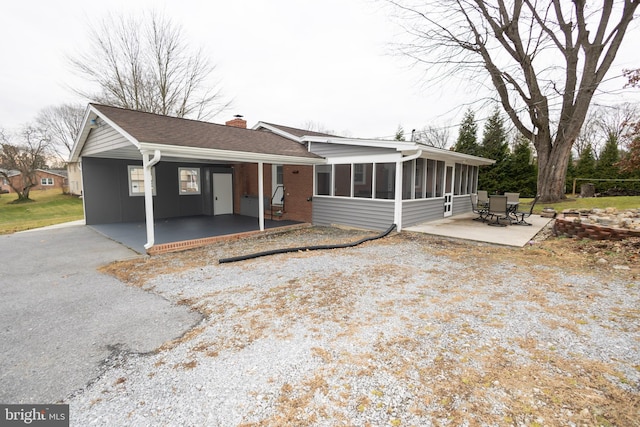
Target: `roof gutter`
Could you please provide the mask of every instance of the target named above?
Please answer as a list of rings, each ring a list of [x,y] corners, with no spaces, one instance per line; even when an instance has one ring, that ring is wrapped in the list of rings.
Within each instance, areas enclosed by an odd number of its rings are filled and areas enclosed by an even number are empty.
[[[257,162],[284,164],[292,164],[305,165],[322,164],[326,163],[326,159],[319,157],[303,157],[292,155],[284,155],[261,153],[238,151],[225,150],[197,147],[190,147],[144,142],[140,142],[140,149],[150,151],[161,150],[165,157],[176,157],[196,159],[203,159],[223,161],[242,162]]]

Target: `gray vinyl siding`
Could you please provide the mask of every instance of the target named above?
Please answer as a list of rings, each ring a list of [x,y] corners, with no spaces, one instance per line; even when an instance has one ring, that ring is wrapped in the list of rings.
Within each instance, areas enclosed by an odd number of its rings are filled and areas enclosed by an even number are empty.
[[[394,223],[394,200],[381,200],[349,198],[341,198],[314,196],[313,201],[313,224],[325,226],[341,225],[354,227],[371,230],[385,230]]]
[[[407,200],[403,201],[402,216],[402,227],[410,227],[418,224],[443,218],[444,208],[444,198],[431,198],[425,199]]]
[[[82,170],[84,191],[85,216],[87,225],[98,224],[141,221],[145,221],[145,198],[141,196],[129,196],[128,165],[141,165],[142,161],[82,157],[83,166]],[[211,180],[209,175],[213,172],[220,173],[224,171],[231,173],[231,168],[218,166],[188,163],[161,162],[155,166],[156,186],[156,194],[153,198],[154,204],[154,218],[158,219],[202,215],[212,214]],[[196,167],[201,169],[201,195],[179,195],[178,167]]]
[[[453,203],[452,214],[455,215],[471,212],[472,208],[471,206],[470,195],[463,195],[459,196],[453,196]]]
[[[93,156],[100,153],[117,149],[134,147],[133,144],[113,128],[110,126],[105,124],[94,129],[92,129],[88,137],[82,150],[82,156]]]
[[[357,156],[363,156],[363,162],[366,162],[366,156],[390,154],[397,152],[391,149],[372,147],[365,147],[337,144],[319,143],[315,143],[311,143],[311,152],[317,155],[328,158],[336,157]]]

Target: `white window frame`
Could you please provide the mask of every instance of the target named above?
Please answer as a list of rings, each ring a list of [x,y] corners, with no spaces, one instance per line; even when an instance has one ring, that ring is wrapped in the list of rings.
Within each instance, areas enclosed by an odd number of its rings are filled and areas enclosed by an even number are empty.
[[[179,186],[178,184],[179,195],[201,195],[201,169],[194,167],[178,167],[178,180]],[[195,175],[198,181],[194,180],[184,181],[187,182],[187,188],[191,183],[191,185],[195,184],[196,187],[195,191],[186,191],[182,189],[182,171],[187,171],[191,172],[196,171]],[[188,176],[194,176],[192,173]]]
[[[42,178],[41,179],[41,185],[44,186],[52,186],[54,185],[54,181],[53,178],[49,177],[44,177]]]
[[[128,175],[128,182],[129,196],[133,197],[144,196],[144,179],[140,180],[135,180],[136,184],[134,188],[134,183],[132,179],[131,171],[139,169],[142,173],[144,177],[144,167],[141,165],[128,165],[127,169]],[[156,197],[156,188],[155,184],[156,180],[155,173],[155,167],[152,167],[151,171],[152,177],[152,195]]]
[[[354,185],[366,185],[366,171],[365,164],[363,163],[355,163],[357,164],[353,164],[353,179]]]

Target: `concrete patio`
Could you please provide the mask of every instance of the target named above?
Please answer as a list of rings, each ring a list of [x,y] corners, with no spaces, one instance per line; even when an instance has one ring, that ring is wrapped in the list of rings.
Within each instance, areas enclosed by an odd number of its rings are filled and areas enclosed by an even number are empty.
[[[503,245],[510,246],[522,247],[532,240],[534,236],[554,219],[541,217],[540,215],[533,215],[525,220],[533,225],[529,226],[513,225],[508,225],[504,227],[494,227],[480,221],[473,221],[478,216],[472,213],[466,213],[414,226],[405,228],[402,231],[418,232],[442,236]]]

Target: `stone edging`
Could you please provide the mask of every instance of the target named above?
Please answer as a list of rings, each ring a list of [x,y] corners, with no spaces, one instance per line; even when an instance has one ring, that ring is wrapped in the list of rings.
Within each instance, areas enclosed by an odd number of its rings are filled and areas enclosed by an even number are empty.
[[[577,219],[565,219],[555,218],[554,230],[556,235],[560,235],[575,236],[581,238],[588,238],[598,240],[622,240],[629,237],[640,237],[640,231],[636,231],[622,228],[616,228],[584,223]]]

